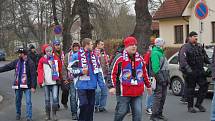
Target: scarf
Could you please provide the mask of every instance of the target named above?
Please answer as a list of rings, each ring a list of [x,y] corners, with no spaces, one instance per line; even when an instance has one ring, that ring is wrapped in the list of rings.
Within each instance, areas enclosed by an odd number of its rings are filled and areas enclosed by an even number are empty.
[[[79,62],[79,67],[82,68],[88,68],[89,70],[88,65],[91,64],[92,64],[92,69],[94,73],[95,74],[100,72],[101,71],[100,66],[100,64],[98,60],[94,54],[92,53],[94,52],[89,52],[90,54],[90,60],[87,60],[87,51],[85,51],[82,47],[78,53],[78,59],[80,63]],[[89,72],[88,75],[89,77]]]
[[[132,60],[130,59],[128,54],[126,50],[124,50],[123,53],[122,71],[122,83],[125,84],[133,85],[137,85],[141,83],[143,83],[143,72],[141,64],[143,60],[142,58],[141,60],[141,57],[137,51],[134,55],[134,59]]]
[[[95,49],[94,51],[95,55],[99,58],[100,61],[102,56],[101,50],[102,49]],[[109,63],[108,58],[109,58],[105,51],[103,51],[103,55],[105,60],[105,64],[108,65]]]
[[[28,88],[27,81],[26,66],[26,61],[21,62],[21,60],[19,60],[16,65],[15,74],[15,80],[13,84],[12,89],[19,89],[19,87],[22,88]]]
[[[49,66],[52,70],[52,80],[56,80],[54,81],[59,80],[59,73],[57,69],[57,66],[55,61],[56,61],[54,58],[54,56],[49,56],[45,55],[45,59],[46,59],[44,63],[49,65]]]

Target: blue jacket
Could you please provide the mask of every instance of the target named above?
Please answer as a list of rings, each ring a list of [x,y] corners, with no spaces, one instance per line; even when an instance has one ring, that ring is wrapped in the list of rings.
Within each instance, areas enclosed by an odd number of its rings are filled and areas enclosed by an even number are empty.
[[[83,79],[84,76],[86,77],[86,75],[84,75],[83,74],[82,68],[80,67],[79,66],[78,53],[74,53],[72,56],[72,63],[71,65],[69,64],[70,67],[67,68],[71,68],[71,70],[76,81],[75,86],[78,89],[96,89],[97,87],[97,82],[100,88],[105,88],[105,84],[104,79],[102,72],[96,73],[96,74],[93,72],[92,63],[89,63],[89,61],[91,57],[89,52],[86,53],[87,57],[86,57],[87,59],[89,75],[90,79],[87,79],[87,81],[84,77]]]

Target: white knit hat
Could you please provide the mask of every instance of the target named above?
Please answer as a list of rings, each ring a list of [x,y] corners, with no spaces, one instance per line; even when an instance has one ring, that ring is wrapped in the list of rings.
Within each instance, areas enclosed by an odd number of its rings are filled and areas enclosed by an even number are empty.
[[[154,42],[154,45],[159,46],[159,47],[164,45],[165,43],[164,39],[160,38],[156,38]]]

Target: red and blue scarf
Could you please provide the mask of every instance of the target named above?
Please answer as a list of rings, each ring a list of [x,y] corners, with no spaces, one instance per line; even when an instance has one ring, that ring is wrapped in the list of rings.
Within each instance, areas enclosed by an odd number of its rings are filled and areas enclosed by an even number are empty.
[[[16,65],[15,76],[16,79],[15,80],[13,84],[12,89],[19,89],[19,87],[22,88],[28,88],[27,81],[26,66],[26,61],[21,62],[21,60],[19,60]],[[19,83],[19,77],[21,74],[21,79]]]

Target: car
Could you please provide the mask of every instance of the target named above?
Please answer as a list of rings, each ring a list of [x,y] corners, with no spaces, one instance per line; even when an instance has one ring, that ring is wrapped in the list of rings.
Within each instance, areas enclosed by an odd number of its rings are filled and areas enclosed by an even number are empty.
[[[5,61],[6,59],[6,55],[5,51],[1,50],[0,51],[0,59],[1,61]]]
[[[169,64],[170,76],[170,89],[171,89],[173,94],[177,96],[183,95],[182,94],[184,87],[184,79],[182,75],[182,73],[179,69],[178,54],[178,52],[177,52],[171,56],[168,60]],[[214,84],[211,77],[208,77],[207,80],[209,84],[208,92],[213,92],[214,87],[213,84]],[[205,50],[207,54],[211,61],[213,53],[213,48],[211,47],[209,48],[205,48]],[[207,70],[207,66],[209,65],[205,65],[204,69]],[[196,89],[197,91],[198,89],[198,85]]]

